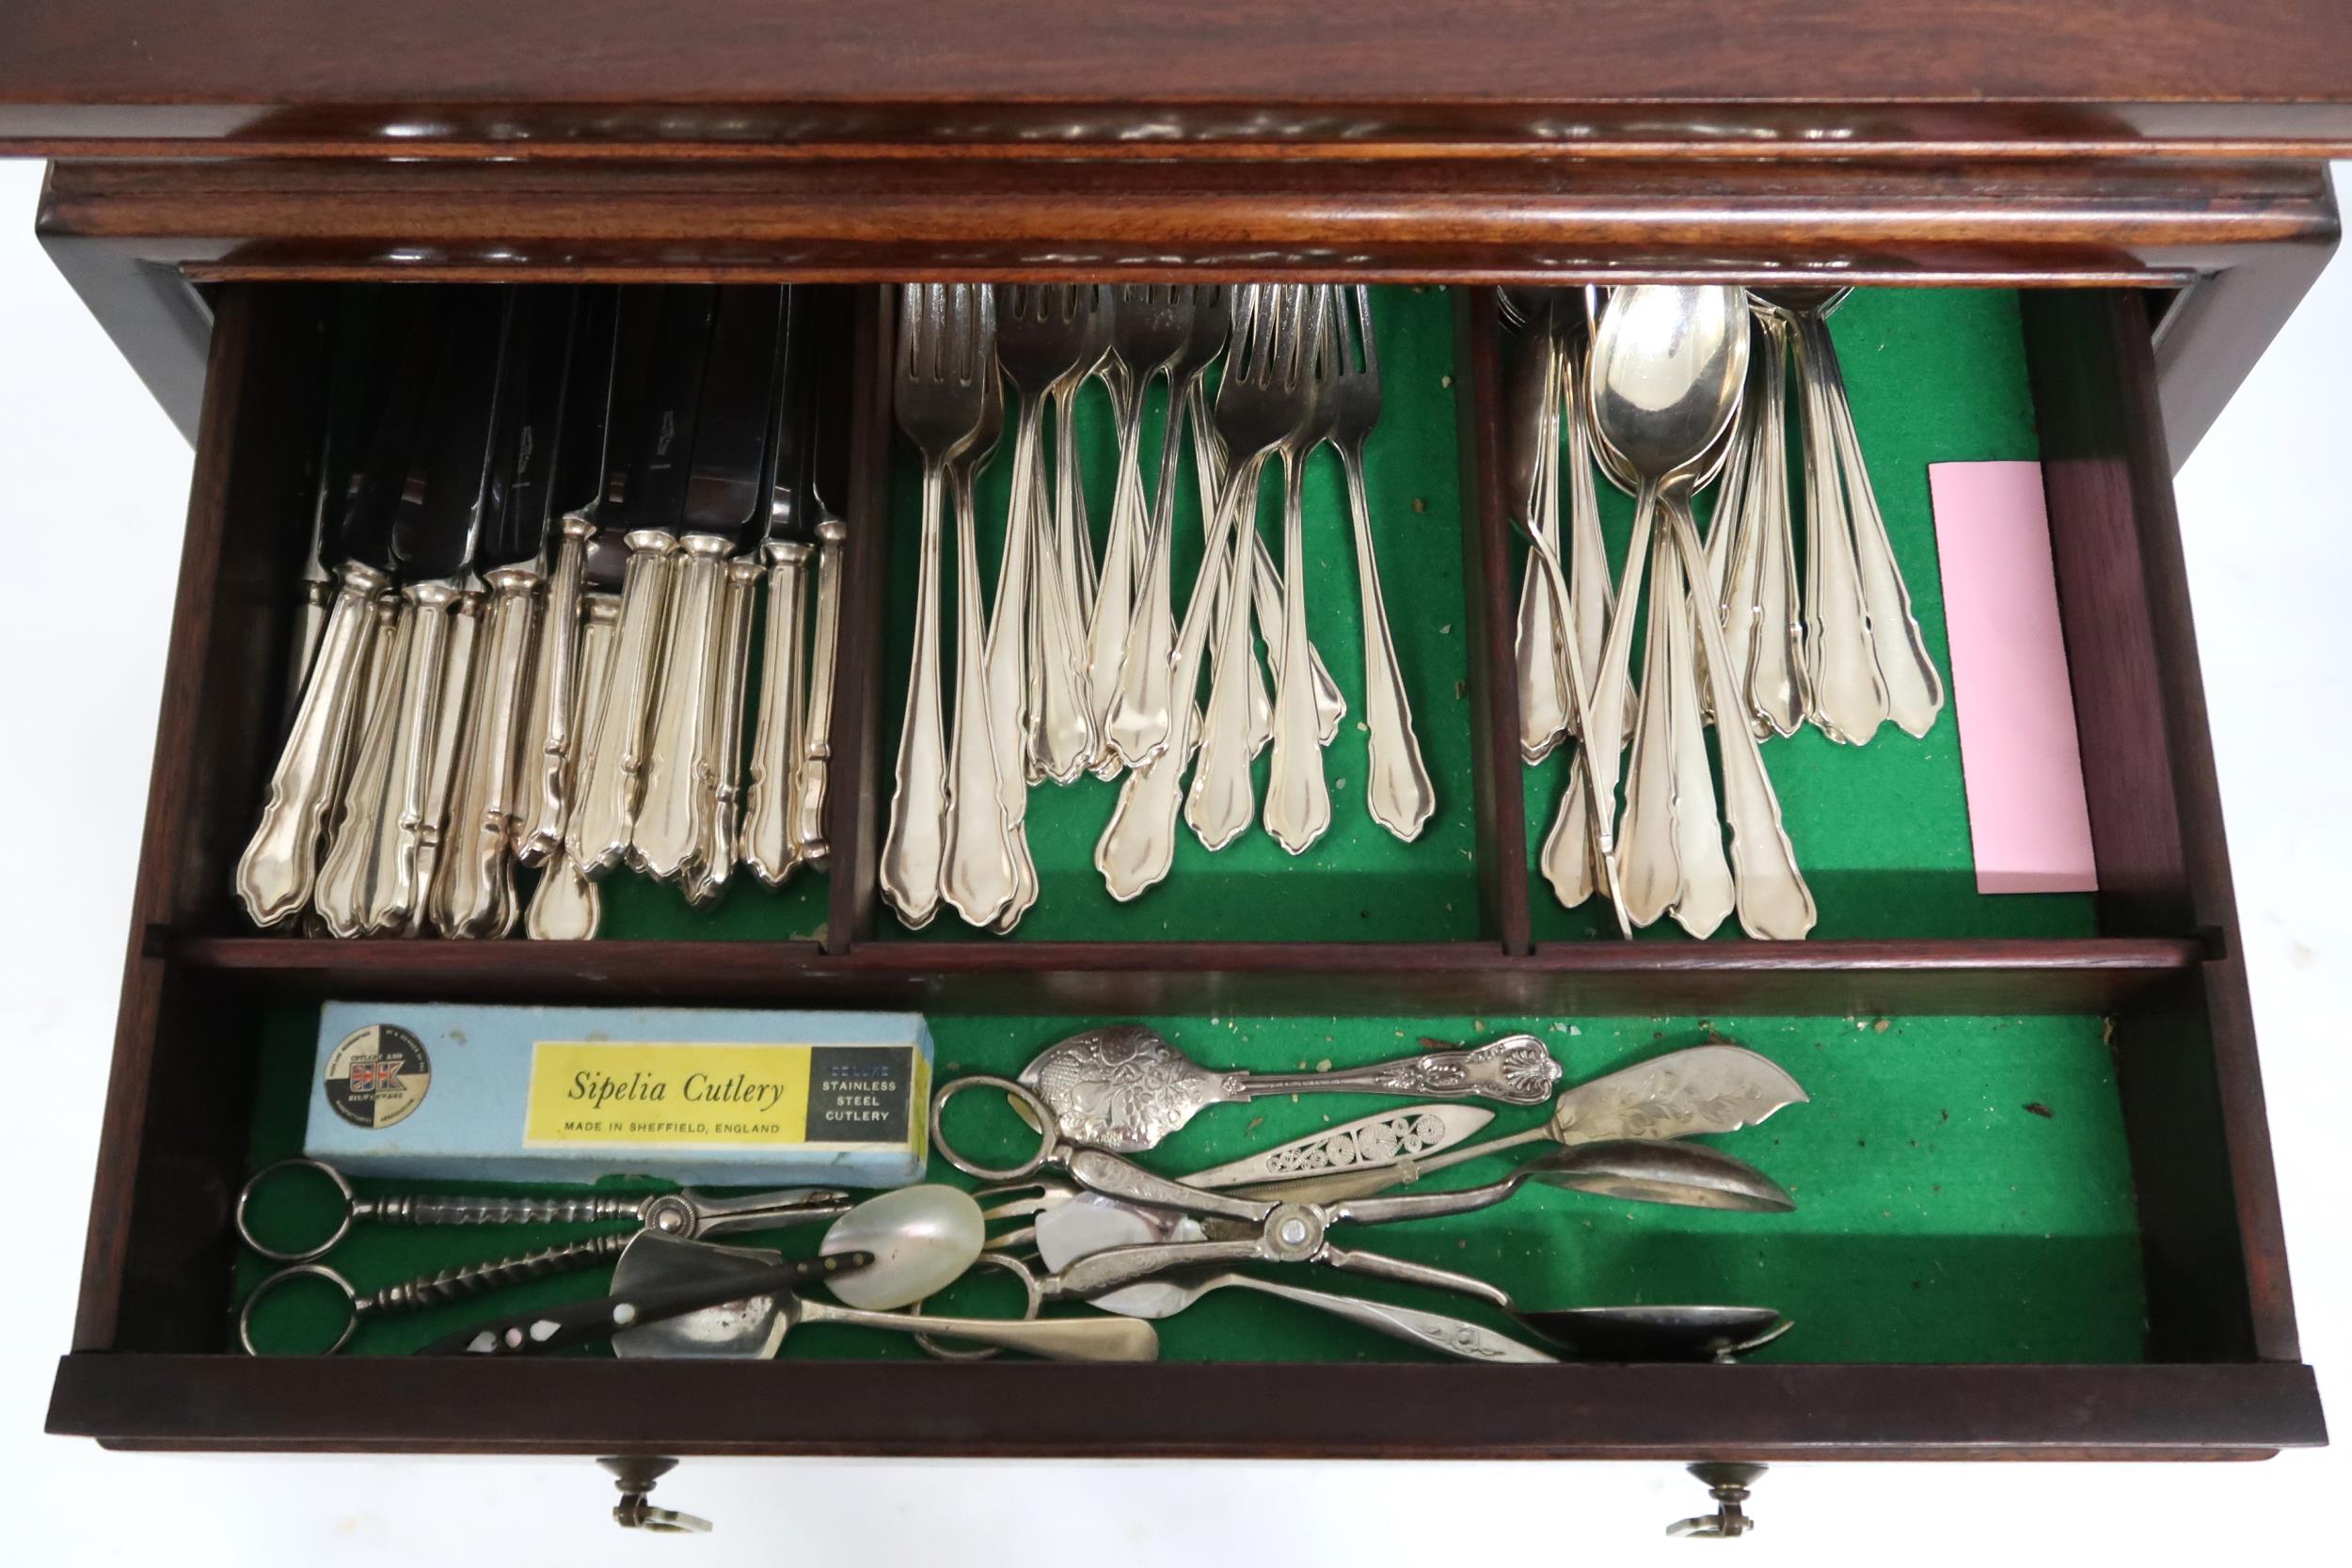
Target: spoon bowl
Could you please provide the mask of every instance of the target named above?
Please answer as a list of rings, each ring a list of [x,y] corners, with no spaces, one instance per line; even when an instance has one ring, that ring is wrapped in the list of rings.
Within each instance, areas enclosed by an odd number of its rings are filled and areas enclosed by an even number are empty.
[[[967,1271],[985,1244],[985,1225],[977,1202],[962,1190],[939,1184],[926,1184],[891,1191],[862,1202],[829,1227],[818,1249],[820,1257],[848,1252],[871,1252],[876,1259],[868,1268],[834,1276],[828,1288],[846,1305],[874,1311],[904,1307],[945,1288]]]
[[[1604,1362],[1723,1362],[1753,1350],[1783,1335],[1794,1324],[1773,1308],[1723,1306],[1618,1306],[1517,1312],[1513,1315],[1523,1325],[1576,1359]]]
[[[1613,293],[1595,332],[1589,377],[1595,429],[1644,478],[1659,483],[1692,477],[1731,421],[1745,380],[1750,341],[1744,291],[1734,287],[1648,287],[1625,288]]]

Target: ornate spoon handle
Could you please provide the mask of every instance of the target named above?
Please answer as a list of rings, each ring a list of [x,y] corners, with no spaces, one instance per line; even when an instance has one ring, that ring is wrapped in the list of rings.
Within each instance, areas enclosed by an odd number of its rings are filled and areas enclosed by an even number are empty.
[[[1470,1050],[1430,1052],[1352,1069],[1299,1073],[1236,1073],[1228,1075],[1229,1085],[1240,1098],[1308,1092],[1391,1093],[1438,1098],[1486,1098],[1518,1104],[1543,1104],[1550,1099],[1563,1070],[1541,1042],[1529,1036],[1514,1036]]]

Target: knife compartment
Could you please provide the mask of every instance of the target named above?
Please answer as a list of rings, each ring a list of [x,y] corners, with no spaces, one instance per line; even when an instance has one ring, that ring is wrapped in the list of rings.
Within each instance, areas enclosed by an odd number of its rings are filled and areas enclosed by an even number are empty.
[[[1231,927],[1156,913],[1195,863],[1135,905],[995,940],[946,926],[906,940],[873,896],[903,641],[890,620],[904,474],[888,416],[889,317],[880,290],[854,289],[852,527],[840,693],[833,865],[821,916],[792,931],[644,923],[591,943],[334,941],[253,933],[229,889],[277,739],[293,594],[311,499],[307,402],[323,371],[324,285],[237,282],[221,285],[79,1317],[49,1425],[125,1447],[474,1451],[1612,1457],[2242,1457],[2324,1436],[2314,1383],[2297,1349],[2141,294],[2064,288],[2013,296],[2021,385],[2042,461],[2103,891],[2056,925],[2009,928],[1923,906],[1883,933],[1866,915],[1873,878],[1824,899],[1821,941],[1592,941],[1529,871],[1549,781],[1518,762],[1508,649],[1518,568],[1499,478],[1503,334],[1484,286],[1404,295],[1447,340],[1417,371],[1451,377],[1452,425],[1413,436],[1449,453],[1459,513],[1451,554],[1430,543],[1430,597],[1458,596],[1459,711],[1414,693],[1441,798],[1458,836],[1422,844],[1468,909],[1355,925],[1347,880],[1307,860],[1250,870],[1289,894]],[[1393,1055],[1419,1033],[1465,1041],[1524,1027],[1554,1043],[1572,1081],[1718,1031],[1784,1061],[1815,1100],[1720,1143],[1797,1189],[1796,1215],[1691,1217],[1547,1192],[1494,1212],[1474,1261],[1524,1270],[1534,1219],[1611,1234],[1562,1274],[1514,1275],[1580,1303],[1685,1294],[1781,1307],[1800,1326],[1748,1366],[1489,1369],[1437,1362],[1262,1305],[1207,1302],[1169,1329],[1163,1365],[930,1364],[841,1335],[759,1366],[240,1356],[223,1351],[241,1277],[229,1212],[251,1162],[284,1146],[289,1070],[306,1075],[318,1001],[378,998],[919,1007],[934,1020],[943,1069],[1014,1068],[1064,1030],[1109,1018],[1162,1019],[1204,1063],[1290,1067]],[[1203,1162],[1374,1106],[1339,1099],[1215,1111],[1185,1134]],[[1438,1224],[1362,1238],[1406,1256],[1444,1257],[1455,1233]],[[479,1231],[430,1238],[448,1261],[488,1255]],[[1338,561],[1318,602],[1352,603],[1352,563]],[[354,1250],[372,1285],[407,1265]],[[1256,1364],[1195,1360],[1232,1339]],[[1256,898],[1239,872],[1216,900]]]

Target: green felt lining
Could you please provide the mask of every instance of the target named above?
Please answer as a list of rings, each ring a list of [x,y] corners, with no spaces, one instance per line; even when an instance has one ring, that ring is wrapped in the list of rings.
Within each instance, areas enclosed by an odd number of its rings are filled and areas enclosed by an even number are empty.
[[[1421,1036],[1469,1041],[1524,1028],[1545,1038],[1575,1082],[1675,1048],[1729,1037],[1786,1066],[1813,1097],[1756,1128],[1709,1141],[1763,1167],[1798,1197],[1793,1215],[1729,1214],[1613,1202],[1532,1185],[1500,1208],[1454,1219],[1349,1229],[1344,1243],[1487,1276],[1531,1306],[1715,1302],[1777,1307],[1799,1325],[1760,1358],[1824,1362],[2130,1362],[2141,1356],[2145,1310],[2130,1165],[2102,1022],[2090,1017],[1841,1019],[1169,1018],[1149,1021],[1206,1065],[1274,1070],[1351,1064],[1410,1052]],[[1160,1325],[1168,1359],[1418,1359],[1412,1350],[1291,1305],[1224,1291]],[[1332,1094],[1213,1107],[1143,1160],[1170,1174],[1203,1167],[1394,1103]],[[330,1259],[361,1288],[577,1237],[582,1228],[411,1229],[364,1225]],[[316,1011],[274,1011],[264,1030],[251,1152],[255,1165],[299,1148]],[[932,1016],[940,1073],[1014,1072],[1045,1045],[1099,1019]],[[516,1288],[470,1303],[367,1325],[348,1354],[397,1354],[485,1317],[599,1291],[601,1270]],[[1004,1112],[957,1102],[951,1133],[974,1159],[1011,1164],[1035,1142]],[[290,1349],[322,1342],[338,1323],[323,1294],[287,1294],[262,1320],[264,1345]],[[786,1355],[894,1356],[920,1354],[891,1335],[814,1329],[795,1338]],[[1304,1268],[1286,1276],[1503,1323],[1476,1303]],[[278,1236],[324,1233],[315,1194],[280,1193],[257,1217]],[[950,1302],[978,1312],[1017,1310],[1009,1284],[976,1275]],[[1430,1179],[1448,1187],[1491,1179],[1508,1166],[1497,1159]],[[1540,1111],[1503,1107],[1484,1137],[1537,1124]],[[236,1265],[240,1297],[270,1266],[248,1257]],[[799,1253],[813,1243],[789,1232],[759,1240]],[[366,1183],[366,1192],[410,1190],[415,1184]],[[933,1180],[963,1180],[934,1159]]]
[[[1327,448],[1309,461],[1303,540],[1311,573],[1311,636],[1351,708],[1326,756],[1333,824],[1326,838],[1294,860],[1257,824],[1223,851],[1213,855],[1183,826],[1169,878],[1130,904],[1111,899],[1092,861],[1119,786],[1087,776],[1072,786],[1041,784],[1028,795],[1027,828],[1041,895],[1014,935],[1027,940],[1448,941],[1479,937],[1454,374],[1453,299],[1445,288],[1375,288],[1372,292],[1383,394],[1382,420],[1367,445],[1367,487],[1391,630],[1437,800],[1437,814],[1409,846],[1371,821],[1364,805],[1367,733],[1362,725],[1362,639],[1351,528],[1339,462]],[[897,755],[912,638],[921,509],[918,462],[900,440],[892,491],[892,580],[884,675],[883,767]],[[1078,402],[1089,510],[1099,552],[1109,515],[1117,452],[1107,393],[1092,382]],[[1005,437],[977,487],[983,591],[993,594],[1010,477],[1010,411]],[[1197,480],[1186,437],[1178,488],[1172,599],[1179,619],[1201,554]],[[1268,547],[1280,559],[1280,465],[1268,464],[1258,513]],[[953,540],[942,585],[942,679],[954,690]],[[1165,383],[1146,405],[1144,454],[1147,493],[1157,473]],[[975,933],[946,909],[920,937],[969,941]],[[1255,795],[1263,802],[1270,759],[1262,753],[1254,765]],[[883,936],[912,935],[885,912]]]

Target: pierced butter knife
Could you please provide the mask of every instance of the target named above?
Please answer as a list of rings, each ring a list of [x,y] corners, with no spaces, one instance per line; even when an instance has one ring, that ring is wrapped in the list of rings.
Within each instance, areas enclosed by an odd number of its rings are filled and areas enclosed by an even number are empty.
[[[1210,1189],[1238,1188],[1244,1184],[1385,1166],[1448,1149],[1484,1129],[1496,1113],[1484,1108],[1455,1103],[1424,1103],[1361,1117],[1234,1161],[1179,1178],[1188,1185]]]

